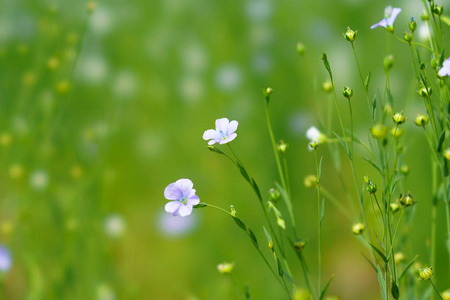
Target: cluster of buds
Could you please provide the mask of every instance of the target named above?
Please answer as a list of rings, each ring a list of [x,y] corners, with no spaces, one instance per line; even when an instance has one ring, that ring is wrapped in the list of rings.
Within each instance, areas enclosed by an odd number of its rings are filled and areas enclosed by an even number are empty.
[[[289,144],[286,143],[282,140],[281,139],[277,146],[278,153],[279,152],[283,154],[283,155],[287,153],[287,151],[289,148]]]
[[[408,207],[414,205],[416,203],[413,198],[410,194],[409,191],[407,194],[403,195],[400,196],[400,200],[399,201],[404,207]]]
[[[371,181],[367,176],[364,176],[364,180],[367,186],[367,191],[371,194],[375,194],[377,192],[377,188],[376,184]]]
[[[360,223],[357,223],[353,225],[352,230],[353,234],[357,235],[361,235],[365,230],[365,228],[364,224]]]
[[[400,125],[406,122],[407,118],[407,116],[406,118],[402,111],[400,112],[398,112],[394,114],[393,119],[394,123],[397,123],[395,124]]]
[[[415,124],[420,127],[425,127],[428,123],[429,121],[427,116],[423,114],[418,114],[416,118],[415,119]]]

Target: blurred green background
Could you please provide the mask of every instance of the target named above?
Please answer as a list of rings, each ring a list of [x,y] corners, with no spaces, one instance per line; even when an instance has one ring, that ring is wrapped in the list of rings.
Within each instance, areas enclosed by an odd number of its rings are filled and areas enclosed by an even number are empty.
[[[353,100],[357,135],[366,139],[369,127],[367,107],[350,44],[341,36],[348,26],[359,31],[355,44],[363,73],[372,72],[372,93],[382,93],[384,85],[383,59],[386,55],[386,33],[381,27],[370,31],[369,26],[382,19],[387,4],[404,9],[396,20],[396,33],[402,36],[412,15],[420,23],[421,1],[398,1],[326,0],[304,1],[280,0],[208,1],[204,0],[98,1],[94,7],[86,1],[3,0],[0,7],[0,244],[9,248],[13,261],[12,269],[1,274],[0,299],[238,299],[231,278],[218,273],[216,266],[223,261],[235,262],[234,274],[240,285],[249,284],[253,299],[283,299],[283,290],[273,279],[245,234],[224,214],[207,208],[195,211],[187,218],[175,218],[164,212],[164,187],[180,178],[191,178],[202,201],[226,208],[234,204],[240,217],[253,228],[259,240],[264,244],[263,221],[256,198],[235,167],[225,158],[208,151],[202,133],[213,127],[215,119],[225,117],[239,122],[238,135],[232,145],[265,194],[279,180],[264,116],[263,87],[272,86],[271,115],[276,138],[290,143],[289,170],[300,237],[308,241],[305,254],[314,275],[316,264],[316,192],[303,187],[303,177],[316,172],[312,153],[307,150],[306,130],[311,126],[320,127],[327,101],[333,101],[320,89],[327,76],[321,60],[321,52],[327,52],[339,92],[344,85],[354,86]],[[367,250],[351,233],[352,221],[347,220],[327,201],[323,231],[323,281],[336,274],[328,293],[346,299],[380,299],[376,275],[360,253]],[[428,264],[429,251],[431,186],[430,155],[422,132],[410,121],[405,124],[405,162],[412,169],[406,184],[418,203],[404,252],[408,261],[418,253],[420,262]],[[391,39],[391,52],[396,57],[390,80],[396,107],[411,118],[423,110],[421,99],[416,94],[408,46]],[[439,209],[436,284],[440,291],[449,288],[444,210]],[[323,157],[323,186],[342,199],[343,192],[328,152],[325,147],[319,151]],[[299,287],[305,287],[300,267],[293,253],[289,253],[293,275]],[[375,176],[373,169],[359,158],[356,166],[361,185],[363,175]],[[295,50],[298,41],[306,46],[306,64]],[[343,166],[349,186],[354,193],[348,161],[344,159]],[[339,95],[347,127],[349,121],[344,99]]]

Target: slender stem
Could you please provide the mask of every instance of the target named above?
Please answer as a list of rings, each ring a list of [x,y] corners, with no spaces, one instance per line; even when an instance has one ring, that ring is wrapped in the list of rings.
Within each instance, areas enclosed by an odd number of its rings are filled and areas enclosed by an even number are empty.
[[[320,173],[318,161],[317,152],[318,151],[314,150],[316,166],[317,176],[318,180],[317,181],[317,194],[318,214],[318,293],[320,296],[321,288],[321,209],[320,192],[321,180],[319,177],[319,173]]]
[[[430,282],[433,287],[439,296],[441,300],[443,300],[442,296],[441,295],[435,286],[431,279],[429,279]]]

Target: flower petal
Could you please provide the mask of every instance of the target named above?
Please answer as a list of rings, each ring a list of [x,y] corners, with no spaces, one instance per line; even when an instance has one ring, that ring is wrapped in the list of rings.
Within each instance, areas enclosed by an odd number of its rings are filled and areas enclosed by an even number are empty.
[[[190,215],[192,212],[193,206],[188,204],[184,205],[182,205],[179,210],[179,215],[183,217]]]
[[[307,130],[306,135],[307,138],[312,141],[316,141],[318,140],[321,133],[320,132],[316,127],[312,126]]]
[[[396,18],[401,11],[401,8],[394,8],[393,7],[392,12],[389,18],[387,18],[387,24],[391,26],[393,26],[393,24]]]
[[[387,19],[384,19],[379,22],[371,26],[370,29],[373,29],[380,26],[386,28],[387,26]]]
[[[218,119],[215,121],[216,131],[220,131],[220,130],[226,134],[227,132],[229,121],[227,118],[220,118],[222,119]]]
[[[217,131],[213,129],[209,129],[204,132],[203,137],[204,140],[209,140],[211,139],[216,140],[221,138],[221,135]]]
[[[174,216],[178,215],[179,213],[179,212],[181,205],[182,207],[181,202],[177,201],[169,201],[165,206],[165,211],[172,214]]]
[[[191,196],[188,200],[188,204],[192,205],[196,205],[200,203],[200,200],[198,196],[194,194],[194,195]]]
[[[218,140],[210,140],[208,143],[208,145],[212,145],[218,142]]]
[[[441,68],[438,73],[440,77],[441,76],[442,77],[450,75],[450,68],[444,66],[444,67]]]
[[[233,134],[228,135],[226,139],[220,140],[219,143],[220,145],[225,144],[229,142],[230,142],[235,139],[237,135],[236,133],[231,133]]]
[[[228,135],[232,134],[233,133],[237,130],[238,124],[239,123],[235,120],[231,121],[228,125],[228,127],[227,131]]]
[[[181,191],[182,197],[189,197],[193,188],[193,183],[191,180],[187,179],[180,179],[176,181],[176,183]],[[180,197],[179,199],[181,199]]]
[[[172,183],[167,186],[164,191],[164,197],[169,200],[178,200],[182,198],[182,191],[179,187],[179,185],[175,182],[176,183]]]

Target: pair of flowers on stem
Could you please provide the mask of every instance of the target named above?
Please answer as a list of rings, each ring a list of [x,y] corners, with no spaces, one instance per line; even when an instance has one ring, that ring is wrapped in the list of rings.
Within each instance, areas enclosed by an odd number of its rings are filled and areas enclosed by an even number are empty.
[[[165,206],[166,212],[171,213],[174,217],[179,215],[183,217],[190,215],[192,212],[193,206],[200,204],[200,198],[196,195],[196,191],[193,187],[193,182],[189,179],[184,178],[170,184],[165,188],[164,195],[167,200],[171,200]],[[230,122],[227,118],[222,118],[215,121],[215,129],[206,130],[203,135],[203,139],[208,140],[208,145],[212,145],[218,143],[221,145],[230,142],[235,139],[237,135],[236,131],[238,126],[238,122],[234,120]]]

